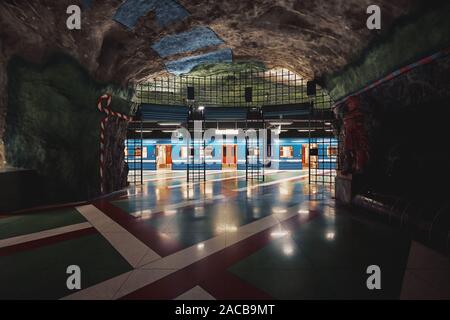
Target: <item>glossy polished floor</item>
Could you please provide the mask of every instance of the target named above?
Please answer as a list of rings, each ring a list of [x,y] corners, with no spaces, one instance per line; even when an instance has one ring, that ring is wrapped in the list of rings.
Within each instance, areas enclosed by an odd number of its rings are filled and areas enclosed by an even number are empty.
[[[246,183],[245,172],[229,171],[225,172],[208,172],[206,183],[187,184],[184,172],[146,172],[146,185],[131,188],[112,197],[91,203],[35,211],[12,216],[0,216],[0,298],[75,299],[400,299],[413,299],[417,298],[446,299],[450,298],[450,264],[448,258],[414,241],[401,231],[371,220],[365,215],[351,213],[336,204],[327,190],[308,186],[308,171],[268,171],[264,182]],[[82,289],[75,292],[67,290],[66,281],[68,276],[66,270],[69,265],[78,265],[82,273]],[[378,265],[381,271],[381,290],[369,290],[366,286],[368,265]]]

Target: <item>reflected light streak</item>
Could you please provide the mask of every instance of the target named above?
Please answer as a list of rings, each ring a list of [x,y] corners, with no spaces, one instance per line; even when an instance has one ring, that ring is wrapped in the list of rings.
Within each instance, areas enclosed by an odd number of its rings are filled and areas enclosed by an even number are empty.
[[[287,256],[292,256],[294,252],[294,248],[292,244],[288,243],[287,243],[283,245],[283,253]]]
[[[326,239],[329,240],[334,240],[335,236],[335,232],[327,232],[326,235]]]
[[[164,209],[164,214],[170,216],[170,215],[174,215],[178,212],[177,211],[176,209],[166,209],[165,211]]]
[[[275,214],[282,214],[287,213],[287,209],[279,208],[275,208],[271,211]]]
[[[217,232],[237,232],[238,228],[238,227],[234,225],[224,224],[220,224],[222,225],[218,225],[216,229]]]

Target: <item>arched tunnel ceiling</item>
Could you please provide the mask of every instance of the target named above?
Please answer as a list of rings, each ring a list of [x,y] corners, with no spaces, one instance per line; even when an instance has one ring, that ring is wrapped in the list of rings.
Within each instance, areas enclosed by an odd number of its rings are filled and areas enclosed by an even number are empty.
[[[366,25],[366,10],[373,0],[241,0],[237,1],[201,0],[105,0],[101,1],[89,0],[77,1],[82,9],[82,30],[69,31],[66,27],[66,7],[77,2],[73,0],[67,1],[26,0],[20,1],[5,0],[0,3],[0,25],[1,51],[0,62],[4,63],[11,55],[18,54],[32,61],[39,61],[56,51],[63,51],[72,55],[99,80],[118,82],[124,84],[141,80],[148,77],[176,70],[181,65],[184,71],[191,69],[187,65],[205,61],[216,62],[244,60],[257,60],[265,63],[268,68],[279,67],[287,68],[307,78],[319,77],[340,70],[369,44],[380,32],[367,30]],[[387,32],[395,20],[411,11],[417,2],[413,0],[380,0],[376,2],[382,9],[383,32]]]

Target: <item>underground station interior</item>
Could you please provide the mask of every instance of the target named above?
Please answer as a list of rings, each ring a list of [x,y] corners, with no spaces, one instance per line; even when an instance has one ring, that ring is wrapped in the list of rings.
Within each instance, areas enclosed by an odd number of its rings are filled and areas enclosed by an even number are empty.
[[[287,1],[251,0],[229,1],[147,0],[21,1],[0,1],[0,300],[9,300],[327,300],[449,300],[450,292],[449,116],[450,82],[450,3],[446,1],[291,0]]]

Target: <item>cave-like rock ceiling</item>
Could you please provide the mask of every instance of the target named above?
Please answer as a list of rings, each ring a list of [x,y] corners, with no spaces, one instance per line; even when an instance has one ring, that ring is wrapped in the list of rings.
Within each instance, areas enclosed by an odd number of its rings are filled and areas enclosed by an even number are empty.
[[[134,82],[170,71],[177,73],[202,61],[226,61],[255,60],[263,62],[268,68],[279,67],[287,68],[309,78],[318,77],[335,72],[342,68],[367,46],[375,38],[388,31],[394,21],[412,10],[418,1],[408,0],[377,0],[376,4],[382,8],[382,31],[369,31],[366,26],[367,14],[365,9],[375,1],[368,0],[138,0],[2,0],[0,4],[0,59],[4,62],[15,53],[33,61],[40,62],[54,52],[62,51],[74,57],[98,80],[122,83]],[[67,6],[77,3],[82,9],[82,19],[81,30],[67,30]]]

